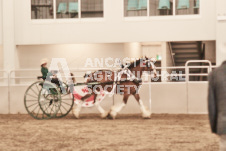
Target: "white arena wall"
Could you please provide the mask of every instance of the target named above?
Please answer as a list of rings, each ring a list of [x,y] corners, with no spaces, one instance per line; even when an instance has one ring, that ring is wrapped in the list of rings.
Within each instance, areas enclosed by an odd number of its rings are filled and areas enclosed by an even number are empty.
[[[104,0],[104,18],[99,19],[95,19],[67,20],[63,19],[59,20],[31,20],[30,0],[19,0],[14,1],[15,9],[15,14],[14,18],[15,24],[15,44],[18,45],[41,44],[60,44],[83,43],[111,43],[132,42],[177,41],[185,41],[208,40],[216,40],[216,2],[212,0],[201,0],[200,5],[201,13],[197,16],[169,16],[155,17],[151,19],[139,17],[131,20],[124,17],[123,12],[123,0]]]
[[[226,5],[226,1],[224,0],[218,0],[216,1],[217,9],[217,13],[216,30],[216,50],[217,48],[216,55],[218,66],[222,62],[226,60],[226,8],[225,10]]]
[[[155,42],[143,43],[133,42],[135,43],[111,43],[89,44],[69,44],[47,45],[18,45],[16,48],[16,60],[15,64],[17,69],[36,69],[40,67],[40,60],[43,58],[48,58],[50,63],[52,58],[66,58],[69,68],[88,68],[85,65],[88,58],[94,61],[95,58],[101,59],[101,58],[105,59],[110,57],[114,59],[118,58],[122,59],[126,57],[135,58],[140,58],[141,56],[154,57],[159,53],[162,57],[162,66],[172,66],[171,59],[170,51],[167,46],[167,42],[158,42],[158,45],[156,46]],[[148,51],[152,52],[154,53],[148,54],[144,53],[144,47],[148,47]],[[113,61],[109,61],[109,65],[113,63]],[[88,66],[89,69],[93,67]],[[99,65],[98,68],[102,68]],[[103,67],[105,67],[105,63],[104,65]],[[210,42],[205,42],[208,43]],[[1,56],[1,51],[0,54]]]
[[[2,45],[0,45],[0,70],[3,69],[3,52]]]
[[[48,58],[48,59],[50,63],[52,58],[65,58],[67,61],[69,68],[85,68],[85,66],[87,58],[90,58],[93,62],[95,58],[99,58],[98,59],[110,57],[115,58],[121,58],[125,57],[124,50],[124,44],[120,43],[116,43],[114,44],[75,44],[53,45],[25,45],[17,46],[17,56],[16,69],[39,69],[40,65],[40,60],[43,58]],[[89,65],[88,68],[92,68]]]
[[[12,72],[11,77],[18,77],[22,76],[27,77],[29,76],[33,79],[15,79],[11,78],[10,81],[9,91],[6,83],[2,86],[0,82],[0,94],[1,98],[0,107],[0,114],[5,114],[9,113],[14,114],[20,113],[23,114],[27,113],[24,107],[23,100],[24,93],[30,84],[36,80],[36,76],[40,75],[40,60],[43,58],[56,58],[54,57],[66,58],[70,69],[73,68],[84,68],[84,63],[87,58],[107,58],[105,57],[121,58],[128,56],[135,57],[141,54],[137,52],[140,48],[138,43],[131,44],[116,43],[112,44],[78,44],[56,45],[23,45],[17,46],[17,66],[18,72]],[[151,91],[148,84],[144,84],[140,89],[141,98],[153,113],[162,113],[185,114],[203,114],[207,113],[207,82],[160,82],[151,84]],[[139,105],[131,95],[125,108],[125,109],[120,112],[126,114],[135,113],[140,113]],[[103,107],[109,110],[112,105],[122,101],[122,96],[116,95],[111,98],[106,98],[102,103]],[[84,109],[82,113],[98,113],[97,109],[95,107],[91,109]],[[31,71],[28,75],[28,72],[22,72],[23,69],[29,70],[30,69],[37,69],[35,72]],[[75,72],[71,71],[76,75],[80,75]],[[78,79],[79,81],[83,79]]]
[[[148,84],[144,84],[141,88],[140,92],[140,96],[144,103],[151,111],[153,113],[186,114],[207,114],[207,92],[208,82],[187,82],[189,83],[183,82],[176,83],[168,82],[164,82],[162,83],[151,83],[151,90]],[[0,107],[0,114],[15,114],[19,113],[23,114],[27,114],[27,113],[24,107],[24,94],[29,85],[11,85],[9,88],[10,92],[10,96],[8,96],[7,86],[0,86],[0,94],[1,98]],[[140,109],[138,104],[132,95],[128,101],[127,106],[119,113],[125,114],[140,113]],[[114,95],[114,97],[106,97],[101,104],[105,110],[109,110],[112,105],[122,102],[122,96],[118,95]],[[95,107],[91,108],[82,109],[82,113],[98,113],[97,109]]]
[[[210,0],[200,0],[200,15],[161,16],[146,18],[147,17],[127,18],[123,16],[123,0],[113,0],[115,1],[104,0],[104,18],[98,19],[90,19],[70,20],[66,19],[52,20],[31,20],[31,9],[30,0],[21,0],[17,1],[13,0],[0,0],[0,44],[4,46],[3,50],[4,52],[4,62],[3,69],[8,70],[15,69],[17,65],[17,61],[14,60],[17,56],[16,52],[17,46],[26,45],[65,44],[106,43],[120,43],[143,42],[170,41],[195,41],[199,40],[201,41],[212,40],[216,41],[216,62],[219,66],[226,56],[225,25],[225,0],[220,0],[216,1]]]
[[[2,10],[2,0],[0,0],[0,45],[2,45],[3,41],[3,29],[2,31],[3,27],[3,24],[2,19],[3,15]],[[0,57],[0,59],[1,59],[1,58]],[[1,69],[1,68],[0,67],[0,69]]]

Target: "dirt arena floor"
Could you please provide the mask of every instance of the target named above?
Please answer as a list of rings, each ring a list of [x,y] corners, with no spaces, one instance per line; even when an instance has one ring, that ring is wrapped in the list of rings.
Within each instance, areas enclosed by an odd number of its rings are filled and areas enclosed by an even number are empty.
[[[67,117],[61,119],[41,120],[36,120],[27,115],[0,115],[0,151],[16,150],[53,151],[63,150],[88,151],[134,151],[132,150],[141,151],[216,151],[219,149],[218,142],[218,137],[210,133],[210,131],[208,119],[206,115],[152,115],[152,119],[145,120],[140,117],[140,115],[118,115],[117,120],[110,120],[102,119],[97,115],[91,114],[93,115],[81,115],[80,120],[74,119],[72,115],[68,115]]]

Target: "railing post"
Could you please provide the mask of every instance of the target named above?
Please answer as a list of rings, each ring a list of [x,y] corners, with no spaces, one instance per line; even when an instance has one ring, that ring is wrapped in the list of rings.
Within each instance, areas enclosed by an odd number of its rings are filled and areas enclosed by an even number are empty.
[[[8,114],[10,114],[10,110],[11,110],[10,106],[11,102],[10,97],[10,85],[11,81],[10,83],[11,75],[11,71],[12,73],[11,69],[8,74]]]
[[[186,86],[187,100],[187,113],[189,113],[189,101],[188,96],[189,98],[188,93],[189,89],[188,87],[190,72],[189,74],[189,69],[190,69],[188,65],[190,63],[208,63],[209,65],[209,66],[208,70],[209,68],[208,72],[212,70],[212,63],[208,60],[188,60],[185,65],[186,73]]]
[[[150,80],[148,86],[149,84],[149,111],[152,112],[151,108],[152,106],[151,93],[151,80],[152,82],[151,78],[147,78]],[[150,75],[150,77],[151,77],[151,76]]]

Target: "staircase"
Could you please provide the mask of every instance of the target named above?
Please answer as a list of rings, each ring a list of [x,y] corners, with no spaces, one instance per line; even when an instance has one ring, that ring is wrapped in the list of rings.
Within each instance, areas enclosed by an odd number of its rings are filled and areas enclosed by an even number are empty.
[[[185,63],[189,60],[203,60],[204,58],[205,49],[205,45],[200,41],[191,41],[189,42],[170,42],[170,44],[172,49],[173,57],[174,55],[175,66],[185,66]],[[190,69],[190,73],[200,73],[203,72],[199,69]],[[194,81],[199,80],[200,80],[201,77],[192,77]],[[200,66],[203,64],[199,63],[194,63],[191,65],[196,66]],[[183,73],[185,73],[185,70],[179,70]]]

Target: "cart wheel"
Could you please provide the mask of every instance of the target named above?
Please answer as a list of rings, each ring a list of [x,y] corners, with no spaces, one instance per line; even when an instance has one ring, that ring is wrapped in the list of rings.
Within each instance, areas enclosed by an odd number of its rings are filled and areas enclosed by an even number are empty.
[[[56,115],[56,118],[60,118],[65,116],[71,111],[74,104],[74,95],[73,97],[72,93],[69,92],[68,85],[65,83],[63,83],[63,87],[65,88],[66,92],[66,94],[63,94],[62,92],[61,97],[61,103],[60,108]]]
[[[33,118],[41,120],[42,119],[48,119],[52,117],[53,116],[49,116],[45,113],[43,111],[40,105],[39,98],[39,93],[41,92],[43,84],[43,81],[38,81],[34,83],[29,86],[25,93],[24,98],[24,104],[27,111],[29,115],[31,115]],[[56,115],[56,112],[55,113]]]
[[[56,85],[52,83],[48,82],[42,82],[41,84],[43,85],[41,90],[40,90],[38,98],[39,102],[39,104],[40,108],[45,115],[46,116],[50,118],[54,118],[59,110],[60,109],[61,101],[61,94]]]

